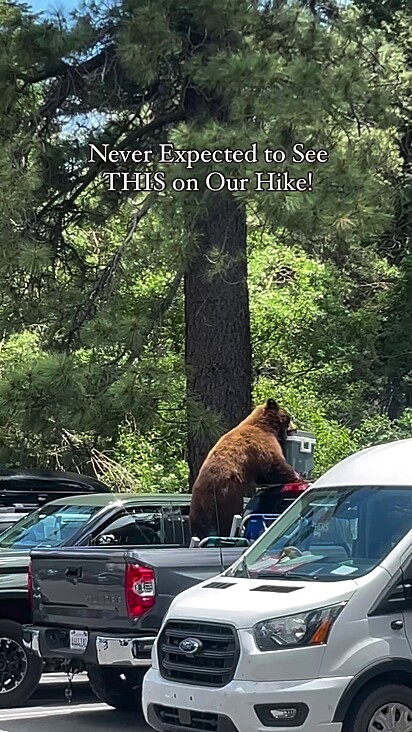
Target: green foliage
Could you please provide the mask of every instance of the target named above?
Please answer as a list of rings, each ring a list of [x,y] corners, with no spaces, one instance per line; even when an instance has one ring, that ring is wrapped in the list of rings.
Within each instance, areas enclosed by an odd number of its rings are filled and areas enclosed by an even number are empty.
[[[126,426],[121,430],[113,455],[114,460],[127,472],[129,482],[133,490],[140,492],[179,492],[186,490],[188,478],[188,468],[185,460],[171,457],[175,454],[176,447],[173,443],[172,435],[166,435],[159,432],[149,432],[144,435],[139,435],[135,429]],[[102,473],[103,480],[116,484],[111,471],[109,469]]]
[[[91,2],[75,14],[70,24],[37,20],[24,8],[0,4],[0,185],[2,189],[0,227],[0,462],[5,465],[46,465],[91,468],[114,485],[143,490],[180,491],[187,483],[185,444],[188,431],[201,441],[208,434],[214,441],[222,431],[221,415],[203,409],[195,396],[185,398],[183,272],[196,244],[191,225],[194,215],[210,206],[210,196],[184,196],[169,190],[156,198],[129,238],[126,233],[145,196],[105,189],[100,168],[88,163],[88,142],[151,150],[166,139],[183,148],[246,148],[256,141],[260,147],[283,148],[289,156],[294,143],[329,151],[327,164],[260,164],[261,171],[284,171],[298,177],[313,173],[313,191],[295,194],[287,191],[237,193],[239,204],[248,207],[248,260],[256,403],[274,394],[302,425],[317,435],[316,475],[365,444],[411,435],[412,382],[411,321],[411,261],[404,219],[410,210],[411,190],[399,144],[409,118],[410,50],[408,5],[395,0],[393,30],[387,2],[371,23],[372,0],[344,10],[338,23],[320,22],[298,2],[285,3],[279,10],[240,0],[122,1],[112,8]],[[226,255],[211,243],[211,259],[205,267],[205,280],[226,275]],[[219,168],[228,174],[255,177],[253,166],[241,163]],[[158,164],[122,166],[123,172],[158,169]],[[189,172],[177,163],[172,174],[187,177]],[[214,168],[205,164],[192,173],[199,177]],[[163,166],[169,181],[172,167]]]
[[[386,415],[375,415],[361,424],[359,429],[354,432],[354,437],[358,445],[364,448],[397,440],[412,438],[412,410],[407,408],[399,419],[391,420]]]

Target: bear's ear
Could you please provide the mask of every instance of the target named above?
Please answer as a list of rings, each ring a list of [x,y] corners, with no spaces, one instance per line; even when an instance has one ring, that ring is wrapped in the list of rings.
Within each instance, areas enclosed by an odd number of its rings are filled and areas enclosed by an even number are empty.
[[[279,410],[279,406],[275,399],[268,399],[266,404],[266,408],[269,410],[278,412],[277,411]]]

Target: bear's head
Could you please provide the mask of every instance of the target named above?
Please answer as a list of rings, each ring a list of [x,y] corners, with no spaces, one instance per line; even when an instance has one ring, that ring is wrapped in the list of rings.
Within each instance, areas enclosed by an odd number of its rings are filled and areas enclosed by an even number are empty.
[[[292,424],[290,415],[280,407],[276,400],[271,398],[267,400],[264,409],[264,416],[268,423],[275,433],[282,445],[286,440],[288,435],[294,429],[294,425]]]
[[[253,423],[258,424],[264,429],[268,429],[276,435],[283,448],[288,435],[295,429],[290,416],[286,411],[281,408],[275,399],[269,398],[266,403],[257,407],[250,416]]]

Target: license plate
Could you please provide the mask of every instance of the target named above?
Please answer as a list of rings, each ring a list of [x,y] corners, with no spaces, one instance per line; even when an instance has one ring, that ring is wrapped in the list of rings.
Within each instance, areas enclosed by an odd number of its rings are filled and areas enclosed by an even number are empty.
[[[70,649],[78,649],[85,650],[87,646],[88,642],[88,632],[81,630],[70,630]]]

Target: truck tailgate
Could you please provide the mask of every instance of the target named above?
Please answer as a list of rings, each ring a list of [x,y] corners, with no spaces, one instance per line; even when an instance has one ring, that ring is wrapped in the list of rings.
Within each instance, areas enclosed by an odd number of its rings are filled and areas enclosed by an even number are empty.
[[[123,549],[103,548],[95,549],[80,547],[76,549],[38,549],[32,551],[33,623],[42,625],[71,627],[76,629],[107,630],[114,632],[129,629],[157,632],[174,597],[185,589],[216,575],[221,571],[221,566],[228,567],[240,556],[243,550],[238,548],[222,549],[177,548],[151,549]],[[125,570],[128,563],[152,567],[155,571],[156,599],[155,606],[140,618],[129,618],[125,598]]]
[[[124,589],[124,582],[126,561],[124,550],[90,549],[90,548],[57,550],[33,550],[31,554],[32,564],[33,608],[32,606],[33,621],[48,625],[75,626],[85,628],[123,628],[129,624]]]

